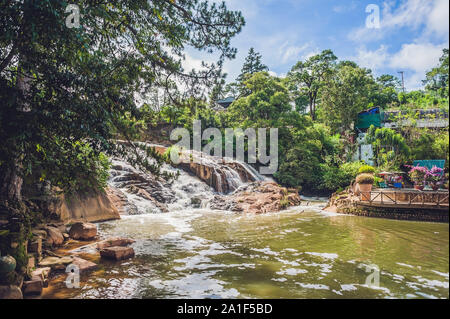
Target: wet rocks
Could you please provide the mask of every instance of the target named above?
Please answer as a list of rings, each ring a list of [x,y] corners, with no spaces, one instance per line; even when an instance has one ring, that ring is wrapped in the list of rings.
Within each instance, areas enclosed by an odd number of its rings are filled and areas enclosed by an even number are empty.
[[[280,186],[274,182],[255,182],[240,188],[235,192],[228,196],[223,196],[217,195],[213,200],[210,207],[213,209],[228,210],[239,212],[253,213],[258,214],[262,213],[275,212],[285,209],[291,206],[300,205],[301,199],[297,192],[289,192],[289,190]]]
[[[156,210],[163,212],[168,212],[167,204],[171,203],[175,201],[175,193],[166,185],[159,181],[156,177],[142,172],[135,169],[131,166],[118,160],[113,160],[113,164],[110,173],[111,177],[110,182],[111,186],[107,190],[107,195],[117,208],[121,214],[138,214],[139,212],[137,207],[128,201],[127,197],[124,192],[135,195],[148,201],[152,202]]]
[[[125,247],[130,245],[134,243],[135,241],[130,239],[118,237],[112,237],[114,238],[110,238],[97,243],[97,247],[99,250],[111,247]]]
[[[85,272],[91,271],[97,269],[97,267],[98,265],[94,263],[83,259],[78,257],[74,257],[73,260],[72,264],[76,266],[79,270],[80,274],[87,273]]]
[[[42,292],[43,286],[43,282],[39,277],[35,277],[30,280],[26,281],[23,282],[22,290],[23,294],[24,295],[28,296],[29,295],[40,295]]]
[[[91,240],[95,238],[97,234],[97,229],[96,225],[91,223],[78,222],[74,224],[71,226],[69,233],[70,238],[77,240]]]
[[[66,257],[47,257],[40,261],[38,265],[42,267],[49,267],[53,270],[64,270],[69,263],[70,265],[73,261],[73,258],[69,256],[64,256]]]
[[[61,246],[64,242],[64,237],[60,229],[55,227],[54,227],[49,226],[45,228],[47,235],[47,237],[45,241],[45,245],[49,247],[57,246]]]
[[[40,279],[43,283],[43,288],[48,287],[48,279],[51,271],[51,267],[42,267],[44,268],[39,268],[31,272],[31,278],[38,279]]]
[[[130,247],[126,247],[114,246],[115,247],[111,247],[105,248],[100,250],[100,254],[102,258],[114,260],[118,261],[121,260],[132,258],[135,256],[134,249]]]

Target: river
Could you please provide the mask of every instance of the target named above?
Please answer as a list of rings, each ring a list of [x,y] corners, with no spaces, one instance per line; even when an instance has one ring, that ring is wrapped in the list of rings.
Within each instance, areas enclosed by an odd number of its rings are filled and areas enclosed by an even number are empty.
[[[52,281],[51,287],[44,291],[43,298],[449,298],[449,224],[390,220],[327,213],[322,210],[326,202],[316,201],[278,213],[259,215],[248,215],[207,209],[207,203],[213,191],[195,178],[184,173],[174,187],[178,198],[170,207],[170,213],[145,213],[138,215],[127,215],[118,220],[99,224],[100,237],[122,236],[136,240],[134,247],[136,254],[134,259],[117,263],[95,260],[99,262],[99,270],[82,277],[81,289],[67,289],[62,279]],[[191,196],[199,196],[204,199],[203,208],[195,209],[189,206]],[[138,206],[144,209],[146,204],[141,201]]]

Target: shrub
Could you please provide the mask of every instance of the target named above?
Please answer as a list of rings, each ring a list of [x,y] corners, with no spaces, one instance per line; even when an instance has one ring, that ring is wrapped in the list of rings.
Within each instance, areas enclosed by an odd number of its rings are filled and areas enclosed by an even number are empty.
[[[356,181],[357,183],[362,184],[373,184],[375,179],[373,175],[371,174],[364,173],[357,176]]]
[[[428,172],[428,170],[426,167],[416,166],[417,167],[412,167],[410,171],[409,172],[410,179],[416,183],[423,183]]]
[[[369,165],[364,165],[360,167],[358,171],[359,174],[365,174],[363,173],[373,174],[375,172],[375,168]]]
[[[322,177],[321,188],[325,190],[334,191],[348,187],[357,174],[359,169],[363,165],[362,162],[350,162],[348,163],[344,163],[338,167],[326,163],[321,165],[322,169]]]

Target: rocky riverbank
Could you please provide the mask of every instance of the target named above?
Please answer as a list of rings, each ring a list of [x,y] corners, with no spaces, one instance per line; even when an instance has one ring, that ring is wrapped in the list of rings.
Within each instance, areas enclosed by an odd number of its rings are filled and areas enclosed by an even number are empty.
[[[70,272],[77,276],[86,274],[98,268],[98,264],[89,260],[96,260],[105,259],[118,261],[134,257],[134,250],[130,246],[135,242],[130,239],[117,237],[100,240],[97,234],[97,225],[89,223],[78,222],[71,225],[55,224],[40,225],[32,230],[32,239],[27,242],[25,252],[28,257],[28,265],[23,270],[24,276],[19,281],[0,284],[0,299],[39,298],[45,288],[49,287],[49,281],[62,277],[68,277]],[[12,276],[16,267],[16,260],[10,256],[3,256],[0,261],[0,277],[8,279]],[[90,247],[87,259],[85,250],[79,250],[79,247]],[[74,285],[78,279],[74,277]]]

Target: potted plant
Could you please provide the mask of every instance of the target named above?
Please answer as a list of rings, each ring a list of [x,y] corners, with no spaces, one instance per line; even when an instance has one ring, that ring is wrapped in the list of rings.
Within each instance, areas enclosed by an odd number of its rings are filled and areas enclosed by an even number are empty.
[[[438,167],[434,166],[431,170],[427,172],[425,178],[428,183],[433,190],[433,191],[437,191],[440,187],[442,183],[443,173],[444,173],[443,169]]]
[[[409,172],[410,179],[415,183],[414,188],[418,190],[423,190],[425,185],[425,177],[428,171],[429,170],[425,167],[417,166],[413,167],[412,168]]]
[[[356,183],[358,184],[359,190],[361,192],[362,196],[362,200],[366,201],[370,200],[371,196],[370,194],[372,189],[373,185],[375,179],[373,175],[368,173],[362,173],[364,174],[359,174],[356,179]]]

